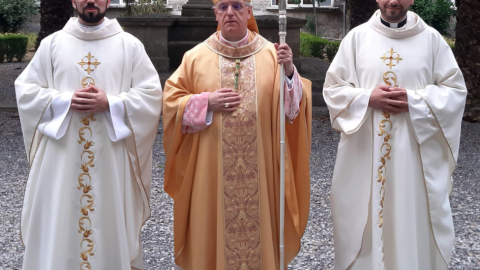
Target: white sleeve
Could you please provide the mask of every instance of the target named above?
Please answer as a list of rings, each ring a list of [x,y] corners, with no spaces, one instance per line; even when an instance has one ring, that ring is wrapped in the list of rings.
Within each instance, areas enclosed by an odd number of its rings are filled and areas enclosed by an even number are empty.
[[[61,138],[65,135],[69,122],[72,116],[72,111],[70,110],[71,100],[74,92],[64,92],[54,96],[51,101],[49,105],[43,115],[38,126],[38,131],[47,136],[57,140]]]
[[[205,121],[208,126],[210,126],[212,124],[213,118],[213,111],[207,111],[206,117]]]
[[[110,139],[115,142],[125,139],[131,136],[132,132],[125,122],[125,109],[123,101],[120,97],[112,95],[107,95],[107,97],[109,104],[110,111],[104,112],[107,120],[107,128]]]
[[[287,84],[288,88],[288,90],[291,90],[293,86],[293,84],[295,80],[295,75],[294,77],[293,75],[291,80],[286,74],[285,76],[285,80]]]
[[[407,89],[408,103],[410,118],[415,131],[414,133],[417,140],[417,143],[421,144],[426,141],[431,137],[440,130],[434,116],[426,103],[415,91]]]

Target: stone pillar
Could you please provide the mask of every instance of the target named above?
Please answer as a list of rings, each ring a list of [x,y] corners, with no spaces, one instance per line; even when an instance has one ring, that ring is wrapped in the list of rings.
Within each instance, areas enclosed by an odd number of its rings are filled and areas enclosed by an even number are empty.
[[[182,17],[216,17],[212,8],[214,3],[210,0],[189,0],[186,4],[182,6]]]
[[[160,73],[165,73],[171,71],[168,44],[168,29],[175,21],[175,17],[169,17],[159,18],[154,15],[147,15],[142,17],[122,17],[117,19],[124,28],[125,31],[131,33],[142,42],[149,57],[156,69]]]

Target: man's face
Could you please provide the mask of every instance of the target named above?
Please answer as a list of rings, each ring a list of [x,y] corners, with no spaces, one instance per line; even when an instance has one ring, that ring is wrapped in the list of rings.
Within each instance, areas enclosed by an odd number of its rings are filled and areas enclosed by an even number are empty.
[[[245,35],[247,28],[247,24],[252,12],[251,6],[247,6],[247,4],[242,0],[221,0],[215,5],[214,10],[216,15],[216,19],[220,26],[222,30],[222,34],[227,33],[233,36],[238,36]]]
[[[406,15],[408,11],[410,6],[414,4],[414,0],[376,0],[379,5],[379,7],[381,11],[382,17],[386,20],[393,23],[400,22]]]
[[[102,21],[105,16],[106,11],[110,4],[111,0],[71,0],[74,7],[78,12],[80,19],[84,22],[89,25],[93,25],[98,24]]]

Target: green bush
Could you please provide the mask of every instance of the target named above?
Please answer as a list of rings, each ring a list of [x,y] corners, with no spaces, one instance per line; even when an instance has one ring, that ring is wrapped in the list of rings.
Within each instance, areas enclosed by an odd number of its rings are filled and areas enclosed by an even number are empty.
[[[27,51],[28,37],[22,35],[12,34],[7,34],[9,35],[0,36],[0,63],[3,63],[5,59],[9,62],[12,62],[15,57],[19,62],[21,62]]]
[[[0,0],[0,32],[13,32],[17,31],[24,21],[30,14],[34,14],[38,12],[38,8],[35,3],[35,0]]]
[[[427,24],[434,28],[442,34],[446,34],[449,27],[449,23],[452,16],[454,15],[453,4],[450,0],[416,0],[410,9],[414,12],[418,14]]]
[[[329,62],[332,62],[334,58],[337,53],[341,42],[337,41],[329,41],[329,42],[326,47],[326,55]]]
[[[38,37],[38,35],[37,33],[29,32],[20,32],[19,34],[26,36],[28,39],[27,51],[34,48]]]
[[[327,48],[330,41],[329,41],[325,39],[313,37],[310,44],[311,51],[311,55],[314,57],[317,57],[323,59]]]
[[[325,39],[319,38],[309,34],[305,33],[300,33],[300,54],[304,57],[317,57],[326,61],[332,61],[338,50],[340,42],[336,41],[330,41]]]

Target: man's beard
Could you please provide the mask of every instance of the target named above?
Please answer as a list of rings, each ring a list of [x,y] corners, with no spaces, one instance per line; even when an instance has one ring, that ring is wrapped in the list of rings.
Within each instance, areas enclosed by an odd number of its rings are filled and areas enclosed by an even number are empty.
[[[99,22],[105,17],[106,13],[106,11],[103,13],[101,13],[99,8],[92,5],[88,5],[83,8],[82,12],[79,11],[79,17],[85,22],[90,24],[94,24]],[[88,8],[94,8],[97,10],[97,14],[89,13],[87,14],[83,11]]]
[[[386,6],[381,10],[382,12],[383,18],[389,22],[398,22],[404,18],[405,18],[406,15],[408,11],[408,7],[406,10],[401,6],[397,6],[401,8],[400,9],[395,11],[391,11],[387,10],[387,6]]]

